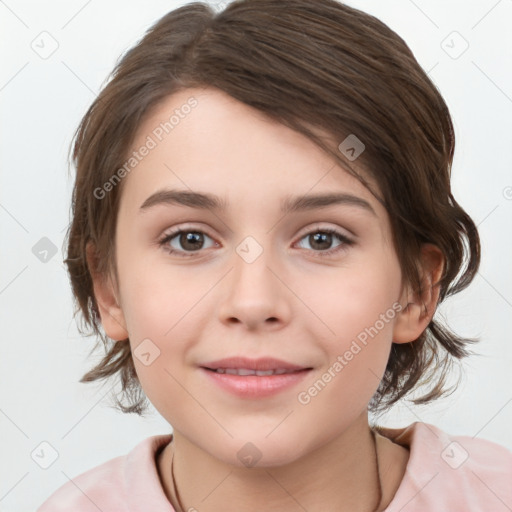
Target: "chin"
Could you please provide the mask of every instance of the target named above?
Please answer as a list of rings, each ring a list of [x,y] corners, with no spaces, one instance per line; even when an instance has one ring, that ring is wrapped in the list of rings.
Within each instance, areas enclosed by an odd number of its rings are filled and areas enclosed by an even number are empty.
[[[273,434],[266,438],[266,430],[261,429],[257,432],[247,432],[242,435],[236,437],[229,442],[230,449],[221,453],[211,453],[226,463],[241,468],[252,468],[275,467],[284,466],[293,462],[299,458],[301,454],[296,450],[300,446],[303,451],[304,447],[298,440],[289,435],[281,435],[276,434],[274,439],[269,439]]]

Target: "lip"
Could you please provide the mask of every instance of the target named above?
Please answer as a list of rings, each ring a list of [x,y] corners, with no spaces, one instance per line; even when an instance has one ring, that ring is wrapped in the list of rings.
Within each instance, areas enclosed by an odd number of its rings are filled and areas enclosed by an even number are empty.
[[[236,357],[231,357],[205,363],[200,365],[201,367],[215,370],[219,368],[239,369],[243,368],[262,371],[283,369],[291,371],[303,370],[311,367],[297,365],[283,360],[270,357],[263,357],[256,359],[252,359],[240,356]]]
[[[201,365],[200,369],[208,378],[222,389],[238,397],[255,399],[273,396],[294,386],[301,382],[312,369],[311,367],[305,367],[274,358],[249,359],[244,357],[234,357],[211,362]],[[287,373],[273,375],[259,376],[255,375],[243,376],[215,372],[217,368],[263,370],[273,370],[286,369]]]

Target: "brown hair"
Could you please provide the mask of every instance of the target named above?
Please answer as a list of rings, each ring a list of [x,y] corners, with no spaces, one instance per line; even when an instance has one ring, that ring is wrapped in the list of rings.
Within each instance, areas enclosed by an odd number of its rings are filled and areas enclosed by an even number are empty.
[[[454,132],[448,108],[434,84],[420,66],[404,41],[382,22],[372,16],[334,0],[236,0],[217,13],[205,3],[190,3],[166,14],[118,61],[110,80],[87,111],[75,134],[72,156],[77,172],[72,201],[72,221],[69,232],[67,263],[76,304],[86,323],[104,344],[105,357],[81,379],[82,383],[120,374],[122,399],[116,398],[116,405],[125,412],[143,413],[148,403],[136,375],[128,340],[114,342],[101,332],[101,323],[90,271],[117,275],[114,244],[117,213],[123,182],[99,200],[94,193],[122,166],[141,121],[164,98],[187,87],[214,87],[310,138],[364,184],[382,202],[390,217],[394,244],[405,280],[422,293],[418,266],[421,244],[428,242],[440,247],[445,259],[439,301],[469,286],[480,264],[480,243],[476,225],[451,195],[450,178],[454,147]],[[373,411],[385,410],[419,385],[430,384],[431,390],[412,402],[422,405],[446,394],[444,386],[453,361],[470,355],[466,345],[478,339],[463,339],[433,319],[417,341],[393,345],[383,378],[368,407]],[[309,128],[321,128],[340,142],[353,133],[366,145],[358,160],[379,186],[383,200],[372,191],[367,181],[351,167],[347,157]],[[92,270],[86,263],[87,244],[94,244],[96,261]]]

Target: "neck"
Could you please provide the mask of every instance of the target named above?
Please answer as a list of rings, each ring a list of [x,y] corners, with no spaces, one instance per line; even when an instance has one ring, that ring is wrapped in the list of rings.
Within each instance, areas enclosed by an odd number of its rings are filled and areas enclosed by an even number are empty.
[[[177,512],[184,512],[189,510],[237,512],[249,512],[261,509],[263,503],[266,511],[297,511],[299,506],[306,510],[336,510],[342,512],[371,512],[384,510],[390,500],[387,494],[389,489],[381,489],[385,496],[380,493],[378,462],[383,438],[377,435],[376,444],[366,418],[365,424],[353,425],[341,435],[304,456],[285,465],[268,467],[255,466],[250,468],[233,466],[213,457],[193,443],[175,429],[172,442],[166,446],[158,460],[158,466],[164,491]],[[177,492],[173,483],[173,474]]]

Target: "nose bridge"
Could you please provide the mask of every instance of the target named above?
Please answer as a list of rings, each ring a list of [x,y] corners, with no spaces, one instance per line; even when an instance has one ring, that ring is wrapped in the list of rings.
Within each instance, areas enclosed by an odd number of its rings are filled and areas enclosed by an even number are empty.
[[[273,282],[275,277],[270,270],[274,263],[273,250],[268,245],[269,237],[258,236],[258,239],[251,235],[247,235],[235,248],[235,254],[233,258],[234,269],[233,276],[233,292],[242,291],[249,298],[252,292],[256,296],[262,293],[268,293],[275,288]]]

